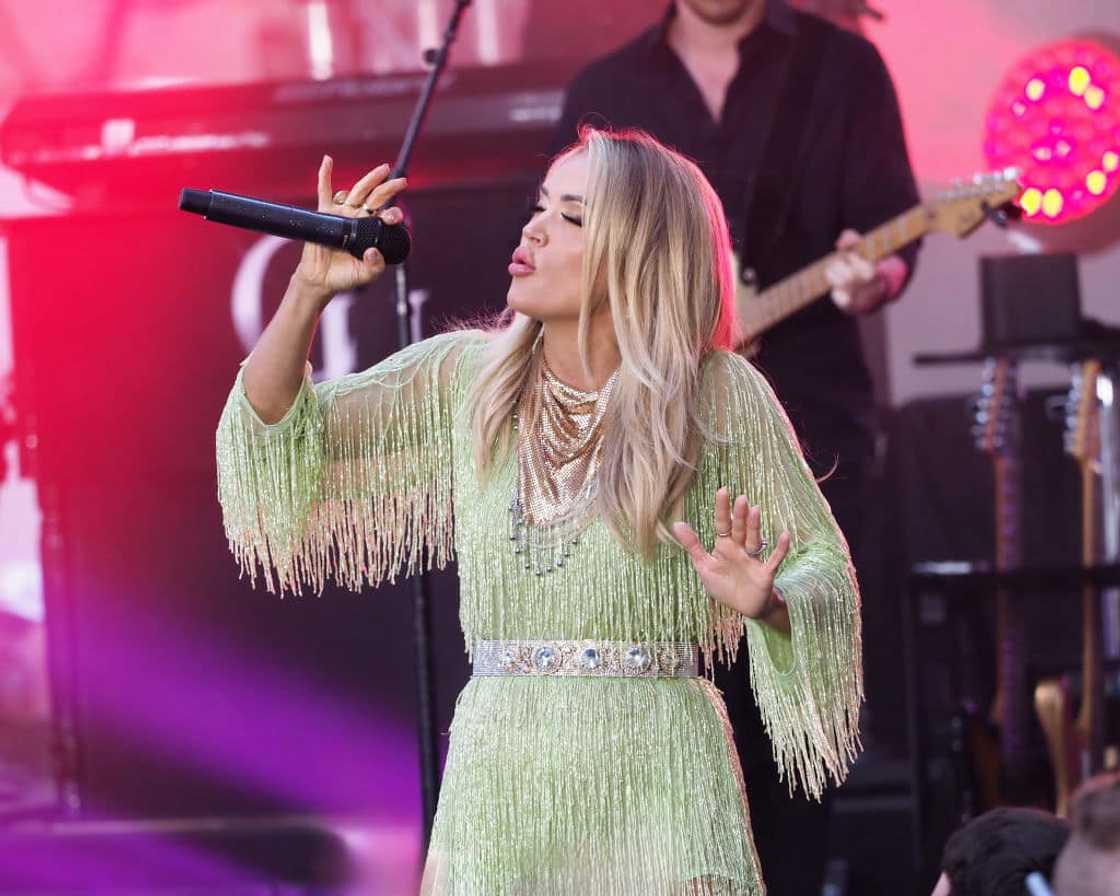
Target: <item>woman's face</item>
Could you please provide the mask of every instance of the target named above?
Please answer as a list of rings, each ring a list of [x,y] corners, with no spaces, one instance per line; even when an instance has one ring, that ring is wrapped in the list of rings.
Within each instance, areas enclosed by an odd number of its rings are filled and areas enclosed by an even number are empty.
[[[507,298],[509,307],[532,318],[543,321],[578,320],[581,305],[582,269],[585,246],[584,203],[589,172],[588,153],[580,151],[553,164],[542,185],[532,215],[522,231],[522,237],[509,268],[512,279]]]

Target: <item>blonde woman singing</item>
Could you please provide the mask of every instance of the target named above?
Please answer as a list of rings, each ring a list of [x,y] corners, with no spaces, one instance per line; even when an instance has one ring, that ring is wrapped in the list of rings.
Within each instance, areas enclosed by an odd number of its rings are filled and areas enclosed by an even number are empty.
[[[508,896],[528,894],[761,894],[766,890],[752,843],[742,777],[720,695],[698,669],[726,659],[747,630],[753,688],[784,775],[812,795],[843,779],[858,747],[857,718],[862,695],[859,599],[845,543],[799,451],[787,419],[761,374],[735,353],[729,237],[718,199],[695,165],[643,134],[589,131],[552,163],[513,257],[507,310],[491,330],[448,332],[409,347],[364,372],[313,386],[305,359],[318,316],[334,294],[377,278],[385,264],[373,251],[363,261],[309,244],[277,312],[237,378],[218,428],[219,492],[230,547],[252,577],[260,565],[268,588],[320,590],[328,577],[355,589],[458,557],[461,584],[461,622],[474,673],[459,698],[422,890],[435,896]],[[319,171],[319,209],[362,215],[388,204],[406,185],[376,168],[347,191],[332,193],[329,157]]]

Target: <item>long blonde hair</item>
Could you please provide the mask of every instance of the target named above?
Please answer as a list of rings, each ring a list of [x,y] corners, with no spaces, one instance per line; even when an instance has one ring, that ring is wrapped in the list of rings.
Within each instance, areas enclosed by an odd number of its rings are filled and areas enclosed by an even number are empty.
[[[587,369],[590,317],[607,302],[621,358],[620,374],[610,399],[596,499],[611,531],[626,545],[650,557],[658,541],[672,541],[664,519],[680,503],[692,478],[704,428],[701,389],[702,362],[713,349],[731,349],[735,338],[735,312],[728,231],[720,200],[695,164],[640,131],[612,132],[583,128],[578,142],[559,154],[554,162],[578,152],[588,152],[590,172],[584,214],[586,241],[578,335],[580,357]],[[468,404],[476,468],[484,481],[513,447],[512,418],[533,367],[534,347],[542,328],[541,322],[508,310],[492,333]]]

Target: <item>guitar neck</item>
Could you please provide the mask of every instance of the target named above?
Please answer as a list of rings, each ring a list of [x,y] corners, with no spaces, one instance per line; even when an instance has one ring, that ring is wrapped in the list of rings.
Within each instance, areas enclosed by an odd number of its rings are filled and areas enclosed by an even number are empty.
[[[1103,678],[1100,624],[1101,620],[1099,591],[1093,586],[1088,584],[1083,587],[1082,602],[1083,641],[1082,646],[1082,702],[1077,722],[1087,773],[1091,775],[1102,767],[1103,754]],[[1091,460],[1081,460],[1082,498],[1082,559],[1085,566],[1091,566],[1096,560],[1096,477]]]
[[[993,458],[995,497],[996,550],[995,555],[996,568],[1001,571],[1013,569],[1022,563],[1021,503],[1022,469],[1018,454],[1019,448],[1017,444],[1010,452],[997,455]]]
[[[996,647],[996,693],[991,715],[1000,730],[1000,757],[1004,773],[1009,781],[1020,781],[1028,762],[1028,719],[1025,633],[1021,615],[1013,605],[1014,596],[1004,588],[996,591],[997,642]],[[995,561],[997,570],[1004,571],[1018,567],[1022,561],[1021,497],[1022,469],[1019,458],[1019,444],[1017,435],[1012,435],[1008,446],[993,456],[995,511]],[[1012,421],[1008,427],[1017,434],[1017,421]]]
[[[760,292],[752,301],[756,313],[752,315],[760,322],[763,330],[807,306],[830,289],[826,274],[827,269],[839,253],[833,253]],[[869,261],[876,262],[890,255],[929,232],[930,228],[930,215],[924,205],[918,205],[865,235],[857,248],[858,253]]]

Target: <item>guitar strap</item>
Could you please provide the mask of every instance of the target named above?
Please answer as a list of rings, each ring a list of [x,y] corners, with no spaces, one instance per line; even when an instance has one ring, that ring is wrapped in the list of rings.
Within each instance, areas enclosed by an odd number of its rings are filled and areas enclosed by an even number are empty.
[[[810,129],[806,128],[831,26],[813,16],[797,16],[798,30],[787,66],[786,74],[759,167],[748,188],[743,235],[741,275],[744,283],[757,286],[756,266],[764,259],[771,258],[786,227],[804,157],[809,145]]]

